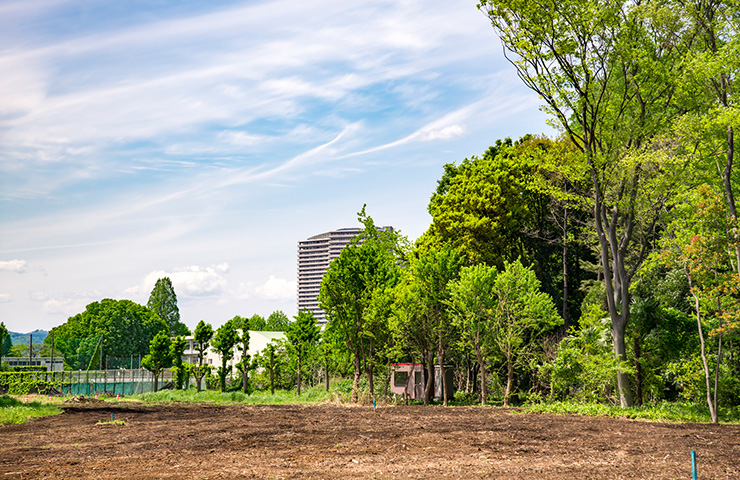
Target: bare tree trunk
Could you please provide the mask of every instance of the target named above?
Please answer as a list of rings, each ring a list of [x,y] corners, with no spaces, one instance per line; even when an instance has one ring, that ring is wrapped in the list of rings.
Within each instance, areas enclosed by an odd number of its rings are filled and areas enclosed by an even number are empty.
[[[275,391],[274,386],[274,351],[271,347],[270,350],[270,381],[271,395],[274,395]]]
[[[300,396],[301,392],[301,357],[299,354],[298,358],[297,371],[297,391],[296,395]]]
[[[479,364],[481,380],[480,385],[481,391],[480,395],[481,401],[481,405],[484,406],[487,404],[487,397],[486,384],[485,373],[484,360],[482,355],[480,349],[476,349],[476,356]]]
[[[330,385],[329,363],[328,356],[328,352],[326,351],[324,352],[325,368],[325,388],[328,393]]]
[[[685,269],[692,295],[695,301],[695,309],[699,336],[701,349],[701,356],[705,375],[706,391],[706,396],[711,418],[713,423],[718,423],[718,417],[712,397],[712,392],[710,378],[710,373],[706,353],[705,339],[701,322],[701,312],[699,298],[693,289],[691,278],[686,269]]]
[[[358,397],[359,381],[361,374],[361,360],[358,353],[355,353],[354,358],[354,374],[352,394],[352,400],[351,398],[352,403],[358,403]]]
[[[504,401],[503,406],[508,407],[510,404],[510,399],[511,391],[513,384],[513,375],[514,369],[513,364],[510,359],[507,359],[507,382],[505,390]]]
[[[428,405],[431,401],[433,397],[434,379],[434,365],[433,361],[434,355],[431,350],[427,353],[427,357],[425,363],[427,374],[424,396],[424,405]]]
[[[442,347],[442,342],[440,339],[438,347],[438,362],[441,378],[441,394],[443,402],[443,406],[448,406],[448,397],[447,393],[449,388],[447,380],[445,373],[444,362],[445,353]]]
[[[734,156],[734,134],[733,127],[729,125],[727,136],[727,158],[723,175],[723,180],[728,206],[728,211],[732,219],[738,219],[732,186],[732,171]],[[740,274],[740,243],[735,246],[735,268],[739,276]],[[737,234],[736,230],[734,233]]]
[[[568,210],[567,205],[564,207],[563,224],[563,249],[562,253],[563,271],[563,293],[562,314],[564,321],[564,327],[566,333],[569,327],[568,294],[568,268],[567,264],[568,250],[568,240],[567,236],[568,230]],[[565,189],[567,194],[567,183]]]
[[[242,377],[243,375],[242,381],[243,393],[246,394],[248,393],[248,367],[245,363],[242,367]]]
[[[368,381],[369,393],[371,397],[374,397],[374,357],[374,343],[371,338],[370,343],[368,360],[367,358],[366,372],[368,376]]]
[[[714,375],[714,394],[713,399],[714,407],[717,417],[715,423],[718,423],[719,405],[718,407],[719,371],[722,357],[723,335],[724,334],[720,333],[718,337],[718,349]],[[718,326],[721,332],[722,324],[722,308],[720,299],[718,298],[717,302],[718,304],[718,314],[719,322]]]
[[[416,396],[416,384],[415,380],[416,370],[416,366],[413,356],[411,356],[411,370],[407,378],[405,387],[404,392],[404,396],[405,404],[408,405],[409,391],[413,392],[414,399]]]
[[[597,233],[600,241],[601,261],[603,270],[607,304],[612,326],[613,347],[615,355],[619,361],[626,361],[625,333],[629,317],[629,284],[624,266],[624,251],[617,242],[616,226],[614,223],[617,212],[613,212],[610,223],[605,208],[600,202],[596,200],[595,207]],[[620,371],[617,375],[617,383],[621,408],[632,407],[633,402],[628,375]],[[597,186],[597,198],[601,197]],[[611,267],[609,262],[610,256],[613,263]]]
[[[195,375],[196,379],[196,381],[197,393],[201,392],[202,381],[203,375],[204,377],[203,370],[203,362],[202,351],[199,355],[199,361],[197,369],[197,374]]]

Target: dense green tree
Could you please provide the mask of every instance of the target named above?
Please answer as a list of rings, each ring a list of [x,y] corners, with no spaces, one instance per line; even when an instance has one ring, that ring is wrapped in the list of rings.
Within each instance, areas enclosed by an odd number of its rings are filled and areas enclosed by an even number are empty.
[[[437,246],[448,243],[464,254],[468,263],[481,263],[501,267],[504,261],[520,258],[534,269],[545,290],[559,304],[563,318],[577,320],[584,293],[581,288],[584,280],[595,276],[582,268],[583,261],[594,262],[595,258],[588,247],[588,231],[584,227],[588,219],[587,205],[584,199],[588,186],[573,159],[573,147],[567,140],[553,141],[546,138],[528,135],[514,143],[509,139],[499,140],[481,156],[463,160],[460,164],[448,164],[428,207],[432,220],[430,227],[419,240],[419,246]]]
[[[688,280],[691,294],[694,300],[694,310],[700,344],[701,360],[704,372],[706,399],[713,422],[718,423],[719,419],[718,407],[721,365],[723,353],[723,342],[725,334],[736,335],[740,333],[740,300],[737,295],[740,290],[740,277],[733,267],[735,247],[740,241],[734,233],[738,227],[736,219],[728,215],[720,197],[705,186],[695,191],[689,192],[684,201],[671,214],[675,217],[669,226],[670,236],[663,241],[666,249],[662,254],[672,263],[682,268]],[[714,350],[713,369],[709,356],[713,346]]]
[[[249,329],[255,331],[268,331],[267,327],[267,323],[264,317],[257,314],[255,314],[249,318]]]
[[[619,401],[618,393],[615,397],[617,372],[633,372],[628,362],[621,362],[614,356],[610,331],[610,323],[606,313],[598,306],[591,304],[584,307],[581,321],[577,327],[571,327],[567,335],[558,342],[557,349],[552,358],[545,360],[540,366],[539,373],[543,380],[549,387],[549,399],[554,400],[571,400],[587,402],[603,402],[614,403]]]
[[[0,346],[0,351],[2,356],[6,356],[10,353],[9,352],[13,345],[12,340],[10,335],[9,334],[4,337],[3,342]]]
[[[505,262],[504,270],[495,277],[493,293],[494,301],[491,328],[492,343],[505,359],[506,375],[506,387],[504,395],[504,406],[509,406],[516,368],[526,366],[533,352],[541,342],[544,334],[551,332],[564,321],[558,315],[551,298],[540,290],[540,284],[532,270],[525,267],[519,261],[511,263]]]
[[[256,315],[249,319],[238,316],[236,316],[231,320],[237,329],[237,339],[236,344],[241,354],[241,358],[237,365],[242,376],[242,390],[246,395],[248,392],[248,377],[251,366],[251,361],[249,353],[250,335],[249,331],[252,329],[251,324],[252,320]],[[262,318],[257,316],[258,318],[254,320],[257,322]]]
[[[472,263],[484,262],[493,265],[501,265],[505,259],[516,258],[523,254],[522,230],[528,213],[527,208],[529,201],[521,196],[525,189],[525,177],[529,168],[521,163],[515,154],[511,139],[497,141],[481,158],[464,159],[460,165],[450,164],[445,165],[445,171],[427,208],[433,220],[428,230],[419,241],[419,245],[437,246],[451,244]]]
[[[357,403],[358,397],[359,381],[363,371],[367,372],[372,370],[374,352],[378,350],[376,339],[372,334],[371,325],[378,326],[366,311],[377,291],[397,281],[403,241],[397,232],[378,229],[363,208],[358,217],[365,227],[331,264],[323,278],[319,298],[320,306],[326,313],[331,328],[344,338],[345,347],[351,352],[354,362],[354,371],[352,401]]]
[[[172,283],[169,277],[164,277],[157,280],[150,295],[147,306],[163,319],[168,326],[169,333],[172,338],[178,335],[188,336],[191,333],[186,325],[181,322],[179,310],[177,303],[177,297]]]
[[[727,214],[730,219],[738,219],[734,189],[740,180],[733,164],[738,141],[735,137],[734,130],[740,122],[740,114],[733,92],[737,92],[740,69],[740,42],[737,19],[740,14],[740,4],[734,0],[699,0],[694,2],[685,2],[680,4],[687,29],[695,34],[695,41],[686,56],[686,67],[681,78],[680,100],[688,106],[687,111],[676,121],[676,132],[691,152],[693,159],[702,165],[695,173],[705,182],[710,181],[724,193]],[[740,245],[734,248],[736,272],[740,275]]]
[[[480,379],[481,405],[485,405],[487,401],[486,374],[486,361],[492,347],[490,335],[492,331],[492,323],[494,304],[494,288],[497,271],[495,267],[491,267],[484,265],[475,265],[462,268],[460,272],[460,278],[449,285],[451,314],[455,325],[460,333],[459,341],[465,349],[472,349],[479,365]]]
[[[463,259],[456,250],[448,246],[438,248],[419,249],[411,256],[409,268],[411,272],[412,280],[416,285],[416,292],[417,298],[420,303],[420,316],[424,318],[420,325],[423,333],[434,339],[438,367],[441,373],[442,381],[441,389],[444,406],[447,406],[447,398],[452,386],[447,384],[445,357],[457,338],[458,333],[452,320],[448,305],[450,298],[450,282],[456,280],[463,263]],[[425,388],[425,397],[428,402],[433,394],[434,367],[428,357],[427,362],[427,384]],[[431,351],[426,354],[431,356]]]
[[[204,358],[214,334],[212,326],[201,319],[194,332],[194,347],[198,352],[198,363],[196,367],[193,367],[193,374],[196,380],[197,393],[201,391],[201,384],[203,376],[211,370],[211,366],[204,363]]]
[[[151,340],[150,345],[149,352],[142,360],[142,366],[154,374],[154,385],[153,389],[156,393],[158,389],[158,382],[160,373],[171,364],[171,342],[168,333],[163,329]]]
[[[296,395],[300,395],[302,378],[301,373],[302,367],[310,356],[315,353],[316,346],[320,338],[320,330],[314,319],[312,312],[306,311],[300,311],[292,324],[286,332],[286,336],[288,341],[289,351],[295,358],[297,375],[296,386]]]
[[[237,344],[239,337],[236,324],[231,319],[224,323],[216,332],[211,342],[213,350],[221,356],[221,365],[218,370],[221,391],[226,392],[226,379],[232,369],[227,364],[234,356],[234,348]]]
[[[424,404],[428,405],[432,397],[434,370],[433,362],[436,349],[436,338],[434,334],[434,318],[424,315],[421,298],[421,288],[410,269],[405,269],[402,274],[401,280],[394,290],[393,316],[391,317],[390,328],[395,337],[394,346],[397,357],[407,357],[415,364],[417,360],[425,366]]]
[[[288,316],[284,312],[280,310],[276,310],[268,316],[264,330],[267,331],[286,331],[290,326],[291,322]]]
[[[255,389],[269,389],[274,396],[275,389],[283,389],[287,390],[295,387],[296,383],[295,367],[288,353],[289,348],[285,339],[273,339],[262,351],[254,356],[252,363],[255,369],[250,380]]]
[[[630,2],[625,0],[605,3],[597,0],[576,0],[532,2],[525,0],[482,0],[478,7],[486,12],[503,44],[505,53],[526,85],[542,97],[548,111],[582,153],[584,170],[591,176],[593,221],[600,247],[601,266],[616,355],[624,362],[626,358],[625,334],[630,315],[630,285],[633,276],[644,259],[656,231],[655,226],[670,191],[671,182],[661,183],[662,172],[676,173],[676,166],[664,164],[671,157],[655,153],[656,140],[681,108],[672,101],[691,34],[683,29],[680,14],[670,1]],[[628,375],[619,373],[618,380],[621,406],[633,404]]]
[[[70,318],[62,325],[53,328],[56,347],[64,356],[66,366],[74,370],[87,369],[101,335],[103,336],[102,350],[105,357],[116,357],[129,358],[142,356],[148,354],[150,341],[160,330],[167,330],[167,326],[161,318],[148,308],[127,300],[104,299],[99,302],[93,302],[86,307],[85,311]],[[51,345],[51,334],[45,338],[45,344]],[[121,366],[127,365],[129,361],[124,361]],[[116,367],[108,361],[108,366]]]
[[[4,345],[5,347],[5,339],[10,337],[9,333],[4,323],[5,322],[0,322],[0,358],[1,358],[6,355]]]
[[[174,388],[178,390],[182,390],[186,380],[189,375],[188,369],[184,367],[183,363],[182,356],[187,346],[187,342],[183,336],[179,335],[171,341],[170,348],[170,357],[172,364],[171,368]]]

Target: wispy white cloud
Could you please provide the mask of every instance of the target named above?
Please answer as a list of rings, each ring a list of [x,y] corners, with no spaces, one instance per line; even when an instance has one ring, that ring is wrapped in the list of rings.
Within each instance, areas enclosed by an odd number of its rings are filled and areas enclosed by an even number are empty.
[[[256,287],[255,290],[257,296],[271,300],[285,300],[295,298],[297,290],[297,282],[293,280],[289,280],[280,278],[270,275],[269,279],[261,286]]]
[[[240,283],[238,287],[231,294],[234,298],[242,300],[254,300],[258,299],[269,300],[291,300],[295,299],[297,288],[297,281],[277,277],[270,275],[268,279],[262,283],[258,284],[254,282]]]
[[[159,278],[169,277],[172,282],[173,287],[178,297],[186,299],[190,297],[216,296],[222,293],[227,283],[225,275],[229,270],[228,263],[202,267],[196,265],[173,269],[169,271],[163,270],[154,271],[147,274],[139,285],[126,289],[124,293],[139,298],[147,298]]]
[[[399,229],[424,231],[424,201],[403,197],[411,192],[427,199],[438,168],[445,163],[483,150],[496,138],[516,133],[517,113],[533,106],[537,96],[524,98],[494,66],[500,48],[485,18],[469,3],[438,0],[360,0],[346,4],[328,0],[297,4],[286,0],[221,2],[87,2],[83,0],[0,1],[0,183],[0,256],[24,259],[26,273],[2,291],[13,299],[0,312],[4,318],[42,318],[51,325],[101,297],[123,295],[145,303],[156,279],[168,275],[188,307],[210,322],[254,309],[295,308],[295,241],[319,230],[351,225],[359,205],[394,203],[385,210],[415,225],[398,225]],[[48,292],[28,299],[28,291]],[[231,273],[217,266],[229,261]]]
[[[62,293],[51,294],[47,292],[37,291],[30,293],[31,300],[36,303],[41,303],[43,312],[52,315],[64,318],[83,312],[87,305],[103,299],[101,290],[85,291],[84,292],[66,291]]]
[[[96,33],[24,51],[0,53],[0,62],[5,63],[3,81],[15,95],[0,100],[0,111],[16,112],[3,123],[4,161],[0,161],[0,168],[11,171],[22,157],[27,164],[58,162],[79,164],[81,159],[116,161],[104,152],[134,142],[155,140],[152,148],[166,154],[234,154],[270,139],[287,145],[303,140],[293,132],[233,133],[230,128],[266,118],[297,119],[318,102],[331,105],[364,95],[362,89],[432,70],[446,61],[439,49],[452,37],[464,37],[470,28],[462,28],[453,21],[457,8],[435,9],[419,19],[419,2],[369,2],[341,7],[328,1],[303,7],[287,2],[266,2],[129,27],[115,32]],[[25,188],[25,197],[80,182],[78,169],[39,178],[47,184],[37,188],[21,184],[7,190]],[[191,130],[215,124],[224,130],[208,148],[182,142],[178,136],[192,139]],[[86,168],[90,180],[117,170],[128,171],[157,170],[155,165],[117,167]],[[433,27],[429,17],[448,20]],[[313,16],[315,11],[333,12],[329,15]],[[418,99],[403,97],[418,106]],[[116,63],[104,60],[113,57],[120,59]],[[59,70],[73,73],[60,77]],[[430,99],[438,94],[425,94]]]
[[[27,264],[25,260],[15,259],[16,260],[4,261],[0,261],[0,271],[9,271],[17,273],[24,273],[26,270]]]

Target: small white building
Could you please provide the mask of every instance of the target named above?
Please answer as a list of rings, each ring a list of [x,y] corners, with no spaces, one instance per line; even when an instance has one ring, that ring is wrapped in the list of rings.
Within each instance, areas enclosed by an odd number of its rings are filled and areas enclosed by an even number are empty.
[[[57,356],[53,357],[53,364],[52,361],[52,357],[30,357],[25,357],[2,357],[2,362],[7,364],[11,367],[26,367],[30,366],[45,367],[47,371],[62,371],[64,368],[64,358]]]
[[[249,330],[250,338],[248,353],[252,358],[266,348],[267,345],[274,340],[282,340],[286,339],[285,332],[265,331],[255,331]],[[187,363],[198,364],[198,351],[195,347],[198,345],[193,336],[186,336],[187,345],[183,355],[183,362]],[[221,356],[213,350],[210,346],[204,354],[204,363],[216,367],[221,366]],[[228,365],[233,366],[242,360],[240,345],[234,347],[234,357],[229,361]]]

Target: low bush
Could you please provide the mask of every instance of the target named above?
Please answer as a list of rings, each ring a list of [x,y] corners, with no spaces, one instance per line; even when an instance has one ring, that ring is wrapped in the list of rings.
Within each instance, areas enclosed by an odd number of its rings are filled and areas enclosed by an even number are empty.
[[[576,414],[594,416],[624,417],[638,419],[644,419],[652,421],[673,422],[710,423],[711,419],[707,406],[689,402],[660,402],[655,404],[625,408],[614,405],[586,402],[563,402],[555,401],[527,405],[523,407],[523,412],[530,412],[564,414]],[[740,423],[740,407],[720,409],[720,423]]]

